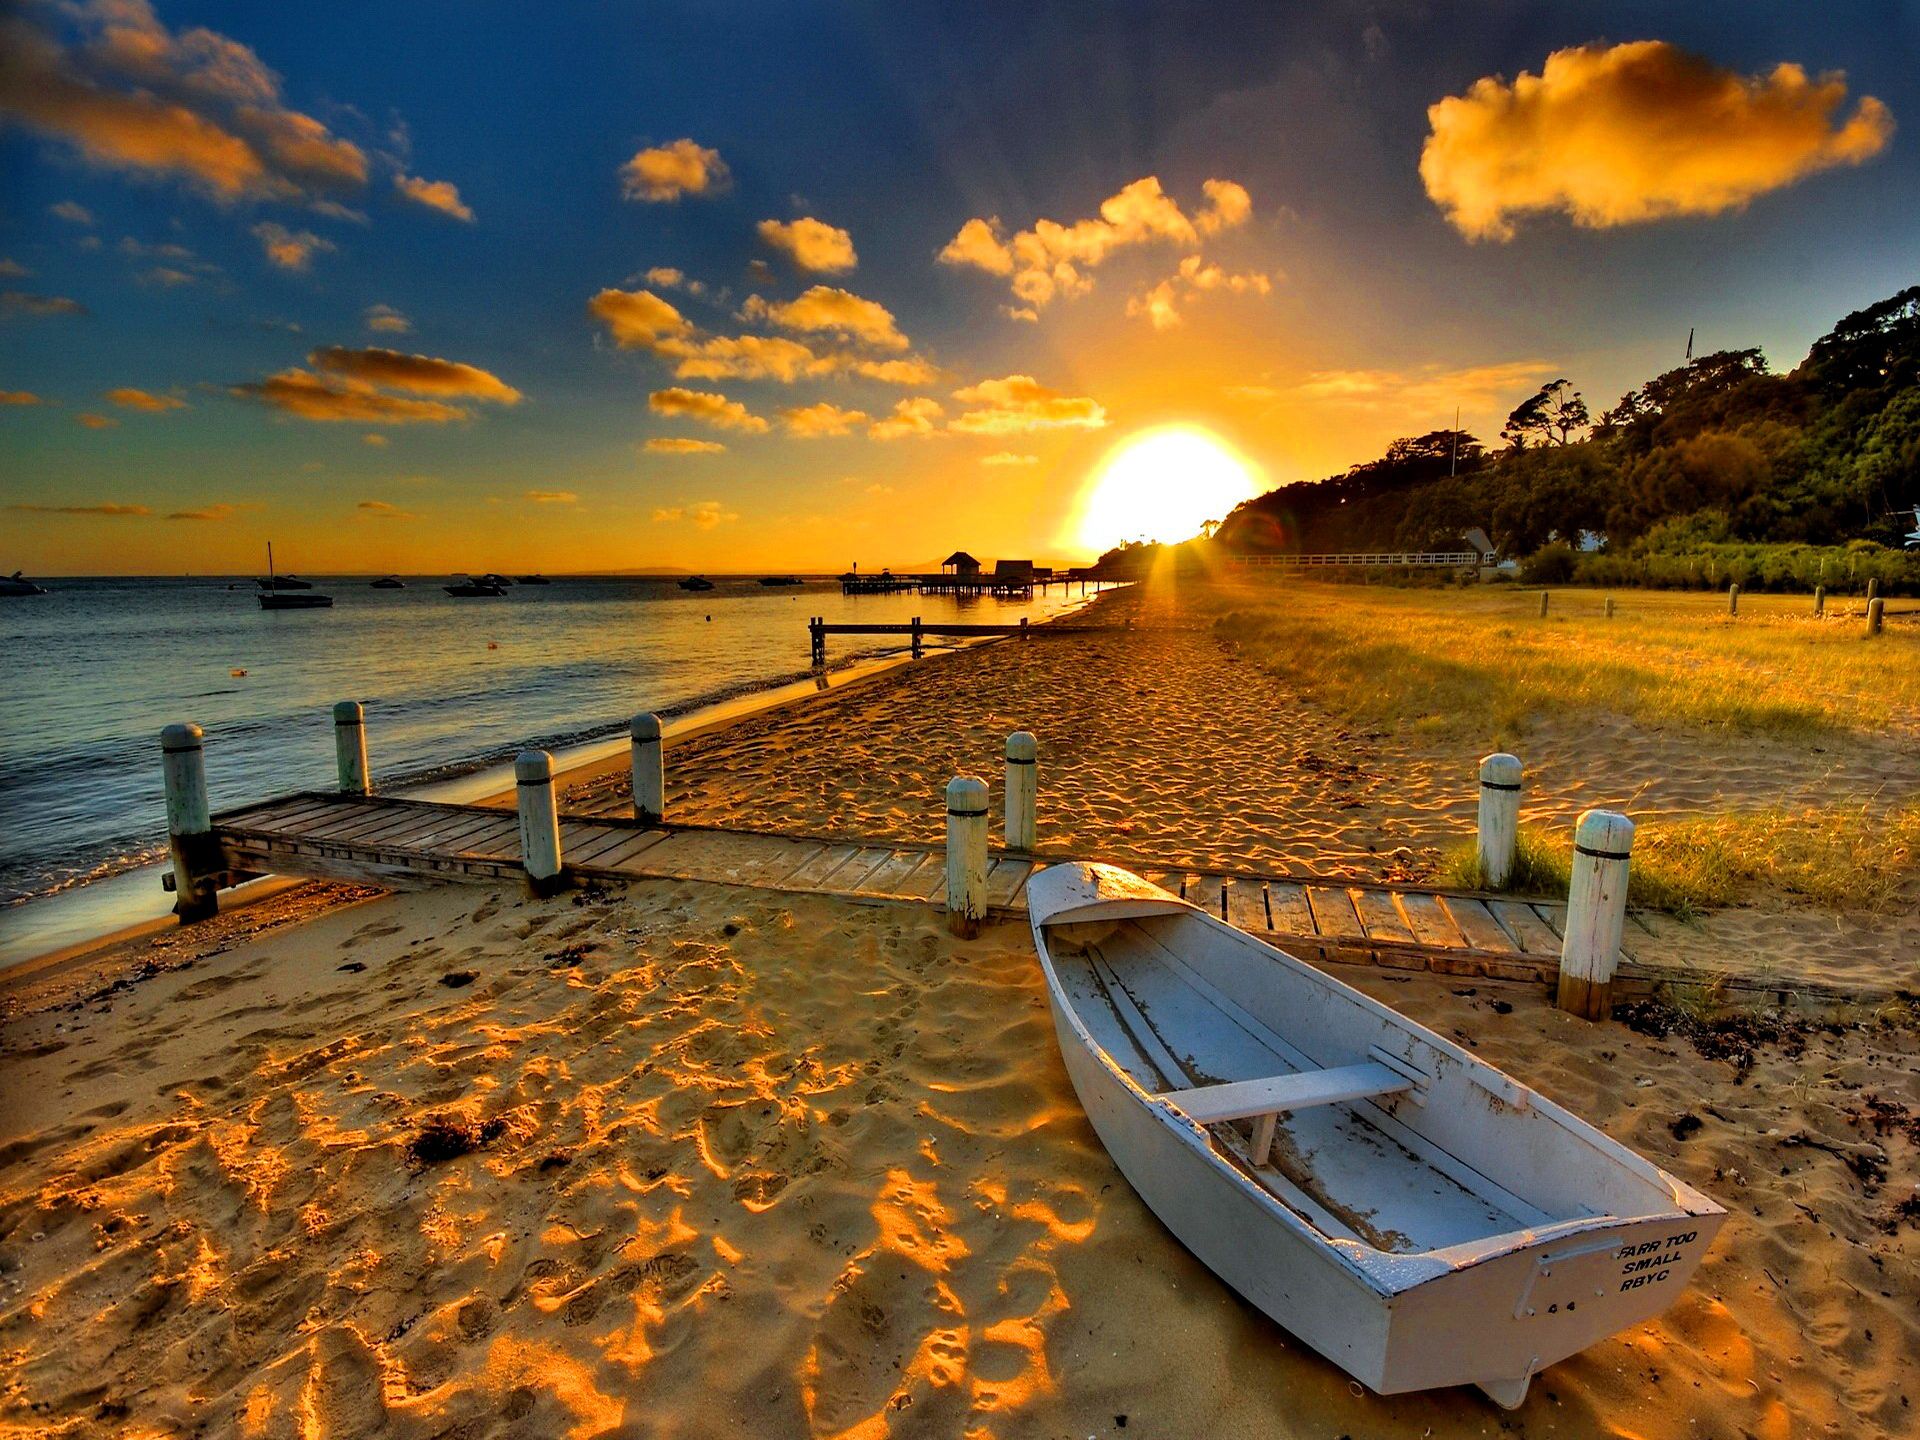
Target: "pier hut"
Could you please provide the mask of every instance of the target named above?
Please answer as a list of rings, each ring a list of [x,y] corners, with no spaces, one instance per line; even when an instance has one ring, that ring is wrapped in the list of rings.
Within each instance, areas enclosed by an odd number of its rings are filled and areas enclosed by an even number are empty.
[[[977,581],[982,569],[981,562],[965,551],[955,551],[942,562],[941,571],[942,575],[957,579]]]

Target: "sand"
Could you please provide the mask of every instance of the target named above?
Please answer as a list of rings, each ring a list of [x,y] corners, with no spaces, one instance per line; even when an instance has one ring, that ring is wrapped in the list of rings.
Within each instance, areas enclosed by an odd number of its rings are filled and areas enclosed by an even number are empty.
[[[1528,989],[1356,970],[1363,987],[1479,1051],[1725,1201],[1734,1215],[1694,1285],[1665,1317],[1550,1369],[1512,1416],[1469,1391],[1372,1398],[1235,1297],[1157,1225],[1101,1150],[1065,1080],[1024,928],[1001,924],[971,943],[948,938],[935,912],[657,882],[546,901],[464,886],[330,906],[304,924],[257,927],[241,912],[148,951],[145,978],[64,1002],[48,989],[4,1027],[0,1148],[0,1433],[25,1435],[982,1435],[1891,1436],[1911,1433],[1920,1324],[1919,1229],[1894,1217],[1918,1159],[1912,1133],[1874,1135],[1862,1099],[1920,1100],[1920,1050],[1912,1030],[1853,1028],[1763,1047],[1751,1074],[1675,1040],[1584,1027]],[[438,1159],[409,1153],[440,1122],[457,1121],[479,1148]]]

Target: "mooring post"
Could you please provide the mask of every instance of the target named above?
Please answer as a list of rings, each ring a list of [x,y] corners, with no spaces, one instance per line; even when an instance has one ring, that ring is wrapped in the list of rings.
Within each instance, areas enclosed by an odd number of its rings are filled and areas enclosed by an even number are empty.
[[[1884,618],[1884,600],[1878,597],[1869,600],[1867,607],[1867,632],[1869,636],[1876,636],[1882,633]]]
[[[1005,748],[1005,845],[1008,850],[1031,851],[1037,842],[1037,740],[1031,732],[1017,731],[1008,737]]]
[[[1604,611],[1605,618],[1613,619],[1615,614],[1615,600],[1613,596],[1609,595],[1605,598]]]
[[[1503,889],[1511,875],[1517,847],[1517,827],[1523,776],[1522,762],[1511,753],[1497,752],[1482,758],[1479,769],[1477,856],[1480,869],[1488,889]]]
[[[1023,642],[1029,638],[1029,617],[1023,617],[1020,620],[1020,638]]]
[[[523,750],[515,759],[519,839],[529,887],[538,896],[555,893],[563,885],[563,868],[551,755],[543,750]]]
[[[1737,582],[1730,582],[1728,589],[1728,613],[1729,617],[1737,616],[1740,588]]]
[[[809,624],[810,656],[813,667],[823,667],[825,663],[825,646],[824,617],[811,617]]]
[[[1869,604],[1878,596],[1878,581],[1877,577],[1870,577],[1867,583],[1866,598]]]
[[[1813,614],[1816,619],[1824,616],[1825,591],[1823,585],[1816,585],[1813,595]]]
[[[923,651],[922,622],[921,617],[917,616],[912,617],[911,653],[913,658],[921,658]]]
[[[217,913],[217,888],[211,876],[215,868],[209,802],[204,769],[203,730],[194,723],[166,725],[161,734],[166,813],[176,898],[174,911],[184,921],[206,919]]]
[[[656,713],[644,712],[633,717],[630,724],[631,795],[634,817],[647,824],[658,824],[664,815],[664,765],[661,721]]]
[[[1549,592],[1543,589],[1540,596],[1539,614],[1540,618],[1547,618],[1549,611],[1549,601],[1550,597]]]
[[[1559,1008],[1594,1022],[1610,1016],[1611,987],[1625,925],[1630,853],[1636,826],[1624,814],[1597,809],[1583,812],[1577,824],[1556,1002]]]
[[[332,711],[336,746],[338,789],[343,793],[370,795],[372,791],[366,743],[363,705],[356,701],[342,701],[335,704]]]
[[[969,776],[954,776],[946,790],[948,819],[946,855],[948,930],[962,938],[976,937],[987,913],[987,891],[988,789],[983,781]]]

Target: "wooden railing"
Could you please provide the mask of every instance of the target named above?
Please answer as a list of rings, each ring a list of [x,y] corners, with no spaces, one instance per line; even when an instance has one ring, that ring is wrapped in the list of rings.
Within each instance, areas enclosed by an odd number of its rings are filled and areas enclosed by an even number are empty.
[[[1313,554],[1250,554],[1229,556],[1227,562],[1231,566],[1255,568],[1298,568],[1321,567],[1378,568],[1439,568],[1475,567],[1492,563],[1491,558],[1474,551],[1442,552],[1319,553]]]

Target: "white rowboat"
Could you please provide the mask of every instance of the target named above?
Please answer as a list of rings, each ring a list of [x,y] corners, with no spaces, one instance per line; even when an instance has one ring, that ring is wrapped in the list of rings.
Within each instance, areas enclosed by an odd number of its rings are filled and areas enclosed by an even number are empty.
[[[1027,902],[1063,1059],[1086,1114],[1118,1168],[1171,1232],[1248,1301],[1378,1394],[1475,1383],[1503,1407],[1519,1406],[1535,1373],[1603,1338],[1658,1314],[1678,1299],[1726,1216],[1714,1201],[1468,1052],[1335,979],[1113,866],[1054,865],[1029,880]]]

